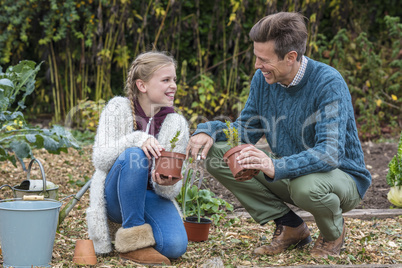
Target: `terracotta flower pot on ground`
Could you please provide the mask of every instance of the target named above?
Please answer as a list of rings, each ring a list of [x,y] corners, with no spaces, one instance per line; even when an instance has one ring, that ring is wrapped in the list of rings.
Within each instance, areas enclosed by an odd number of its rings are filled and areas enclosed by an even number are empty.
[[[77,240],[73,259],[73,262],[79,265],[96,265],[97,263],[97,256],[96,258],[93,242],[92,240]]]
[[[198,222],[198,217],[186,217],[186,221],[185,219],[184,224],[187,233],[188,239],[189,241],[198,242],[204,241],[208,240],[210,226],[212,222],[212,221],[206,218],[200,218],[200,222]]]
[[[167,177],[170,175],[175,178],[181,178],[181,171],[183,163],[185,159],[186,155],[181,153],[173,152],[162,151],[161,156],[157,159],[155,161],[155,171],[160,174],[161,178]]]
[[[236,159],[238,155],[239,155],[241,150],[251,145],[247,144],[243,144],[232,148],[225,153],[223,157],[224,161],[226,162],[230,169],[236,181],[245,181],[250,179],[257,175],[259,172],[259,170],[253,169],[246,169],[237,163]]]

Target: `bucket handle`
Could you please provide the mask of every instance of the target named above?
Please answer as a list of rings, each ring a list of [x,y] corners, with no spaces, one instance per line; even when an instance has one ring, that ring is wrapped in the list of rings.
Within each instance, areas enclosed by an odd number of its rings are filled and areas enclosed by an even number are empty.
[[[0,186],[0,190],[5,187],[9,187],[13,192],[13,187],[7,184]],[[0,199],[1,201],[1,197]]]
[[[34,201],[38,200],[42,201],[44,200],[44,196],[34,195],[24,195],[22,199],[24,201]]]
[[[34,162],[37,162],[40,168],[41,173],[43,182],[43,194],[45,197],[49,197],[50,194],[46,192],[46,178],[43,166],[39,160],[35,158],[34,158],[30,161],[27,173],[27,178],[29,181],[31,168]]]

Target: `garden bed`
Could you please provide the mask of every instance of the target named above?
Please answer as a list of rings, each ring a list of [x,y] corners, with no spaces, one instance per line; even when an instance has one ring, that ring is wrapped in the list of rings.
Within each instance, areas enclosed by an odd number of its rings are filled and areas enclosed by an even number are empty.
[[[274,230],[274,225],[270,223],[264,226],[257,225],[252,219],[241,217],[236,220],[226,219],[217,226],[213,226],[208,241],[199,243],[193,242],[189,243],[187,254],[177,260],[173,260],[172,264],[177,267],[201,267],[213,258],[220,258],[226,267],[259,267],[311,265],[345,265],[382,264],[387,265],[402,264],[401,248],[402,216],[378,219],[374,216],[369,220],[363,220],[359,218],[346,218],[346,223],[349,229],[348,237],[340,257],[327,260],[315,259],[308,255],[312,245],[302,250],[291,250],[275,256],[253,256],[252,252],[255,247],[268,243]],[[69,154],[52,155],[43,150],[36,151],[35,155],[43,164],[47,179],[59,185],[60,198],[77,193],[84,181],[92,176],[93,170],[91,159],[92,147],[84,147],[81,153],[69,148]],[[366,158],[366,163],[373,175],[373,184],[359,207],[363,209],[388,209],[391,205],[386,198],[386,194],[389,188],[385,181],[388,162],[396,152],[396,144],[390,143],[375,144],[371,143],[364,143],[363,148]],[[89,203],[89,193],[87,192],[62,223],[56,236],[52,262],[52,267],[73,267],[72,259],[76,240],[88,238],[85,216],[85,211]],[[10,163],[0,162],[0,185],[6,184],[15,185],[27,178],[19,165],[16,169]],[[209,177],[207,183],[217,195],[234,204],[237,212],[242,210],[231,194],[217,183],[213,178]],[[123,267],[124,265],[119,259],[118,255],[115,251],[107,256],[98,257],[98,267]],[[314,241],[318,236],[318,230],[313,221],[308,223]],[[31,171],[31,179],[40,179],[40,169],[36,168]],[[10,197],[5,189],[0,194],[1,199]]]

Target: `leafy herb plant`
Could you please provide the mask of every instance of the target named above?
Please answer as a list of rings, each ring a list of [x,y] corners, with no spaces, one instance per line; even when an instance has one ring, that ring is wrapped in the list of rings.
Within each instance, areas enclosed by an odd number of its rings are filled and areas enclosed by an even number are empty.
[[[207,216],[216,224],[227,215],[227,211],[233,211],[233,207],[231,204],[220,198],[215,197],[215,194],[208,189],[200,189],[202,182],[203,178],[201,174],[196,170],[192,169],[188,166],[189,170],[188,174],[184,179],[182,188],[180,193],[177,198],[177,200],[181,206],[183,214],[183,218],[185,219],[189,216],[197,216],[199,223],[201,218],[202,217]],[[194,179],[197,175],[198,185],[193,185]],[[188,163],[190,166],[193,161],[192,158],[189,158]]]

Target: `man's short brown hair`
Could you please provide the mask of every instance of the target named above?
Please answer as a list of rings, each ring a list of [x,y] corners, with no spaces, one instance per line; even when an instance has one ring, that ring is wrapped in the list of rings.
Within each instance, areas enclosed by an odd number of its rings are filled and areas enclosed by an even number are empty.
[[[275,14],[269,15],[263,18],[254,25],[250,31],[249,36],[255,42],[262,43],[270,41],[275,41],[275,53],[278,55],[279,59],[283,59],[288,52],[293,51],[297,51],[297,61],[300,61],[301,57],[305,53],[308,35],[303,15],[293,12],[280,12]]]

